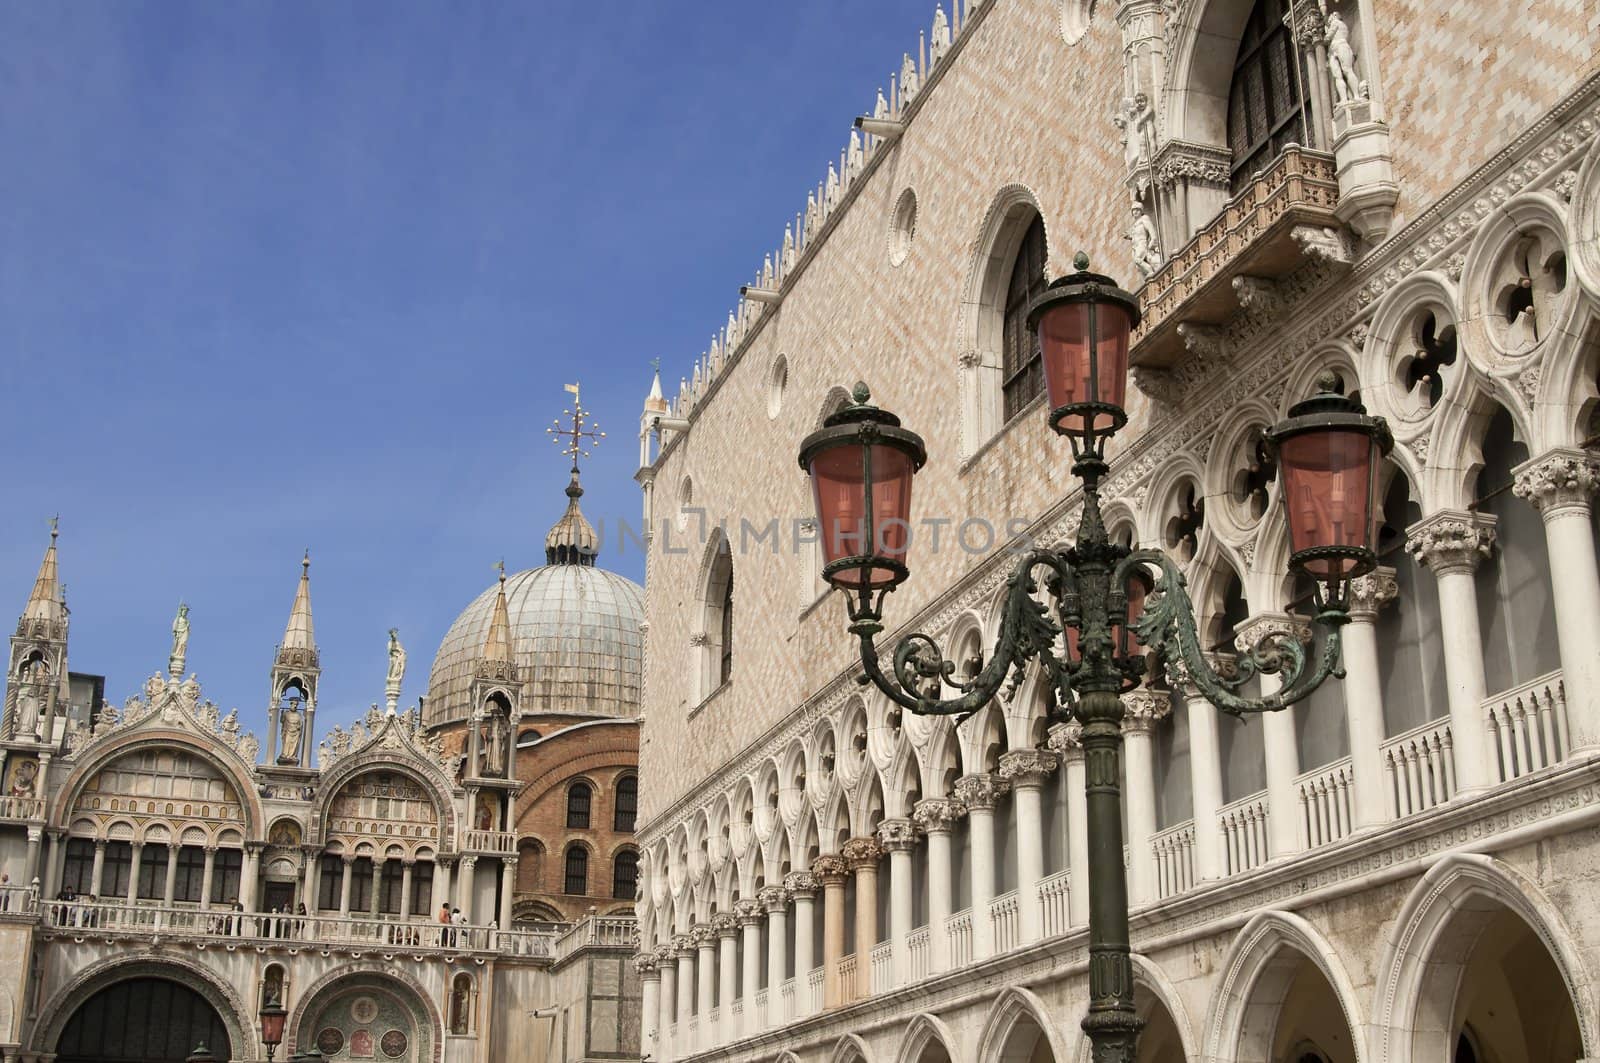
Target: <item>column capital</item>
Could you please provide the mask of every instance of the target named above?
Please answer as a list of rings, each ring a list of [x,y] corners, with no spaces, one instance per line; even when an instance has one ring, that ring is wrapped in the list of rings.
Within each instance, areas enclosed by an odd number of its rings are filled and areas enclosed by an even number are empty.
[[[243,846],[247,855],[253,855],[259,857],[260,853],[266,848],[266,842],[257,840],[246,840]]]
[[[1305,49],[1311,49],[1325,43],[1326,38],[1325,21],[1321,12],[1315,5],[1301,5],[1298,10],[1292,10],[1283,16],[1283,24],[1289,29],[1296,44]]]
[[[465,872],[474,869],[478,858],[474,855],[467,855],[460,857],[459,864],[464,873]]]
[[[1064,761],[1081,761],[1084,755],[1082,747],[1082,725],[1074,720],[1051,725],[1048,732],[1047,746],[1061,756]]]
[[[1600,486],[1600,463],[1584,451],[1572,448],[1555,448],[1514,468],[1514,495],[1531,503],[1547,518],[1561,512],[1575,511],[1587,514],[1594,494]]]
[[[782,911],[787,903],[788,899],[788,891],[782,886],[766,886],[757,893],[757,901],[768,913]]]
[[[884,851],[891,852],[909,851],[915,847],[917,834],[915,822],[910,818],[885,819],[880,825],[878,832],[878,840]]]
[[[1148,735],[1152,733],[1157,722],[1171,713],[1171,699],[1168,693],[1141,687],[1122,695],[1124,710],[1123,731],[1128,734]]]
[[[783,882],[784,886],[795,899],[809,899],[814,896],[817,886],[817,876],[808,871],[795,871],[785,875]]]
[[[732,939],[738,933],[738,918],[733,913],[720,912],[712,918],[711,925],[718,939]]]
[[[709,923],[697,923],[691,929],[689,936],[695,949],[709,949],[715,947],[716,935],[714,927]]]
[[[1495,538],[1496,519],[1493,515],[1456,510],[1440,510],[1408,527],[1406,549],[1438,576],[1455,572],[1472,573],[1481,561],[1489,557]]]
[[[1041,786],[1046,776],[1058,767],[1060,759],[1059,753],[1049,749],[1023,749],[1008,752],[1002,755],[999,762],[999,774],[1016,787]]]
[[[108,839],[104,838],[94,838],[94,848],[98,851],[104,851],[108,843]]]
[[[884,854],[884,850],[875,837],[851,837],[841,847],[840,854],[852,871],[864,868],[875,868],[879,860]]]
[[[1186,699],[1203,697],[1203,693],[1193,677],[1186,661],[1179,657],[1165,662],[1166,672],[1169,685]],[[1203,659],[1216,675],[1225,679],[1231,679],[1237,675],[1237,658],[1235,654],[1218,652],[1208,652],[1202,654]]]
[[[1287,636],[1295,638],[1303,644],[1311,642],[1312,630],[1309,623],[1303,617],[1281,612],[1264,612],[1250,615],[1235,628],[1234,646],[1241,653],[1248,653],[1269,639]]]
[[[735,903],[735,915],[742,926],[752,926],[759,925],[763,918],[763,910],[758,900],[742,899]]]
[[[351,866],[356,861],[356,856],[352,853],[346,852],[339,855],[342,864],[347,868]]]
[[[688,934],[674,934],[671,939],[671,947],[678,960],[692,960],[694,956],[694,938]]]
[[[812,872],[824,886],[842,885],[848,876],[849,867],[841,855],[830,853],[820,854],[812,863]]]
[[[1374,622],[1382,607],[1394,601],[1399,596],[1395,570],[1391,567],[1379,566],[1372,571],[1349,581],[1349,610],[1352,621],[1370,623]]]
[[[410,869],[414,867],[417,862],[414,857],[402,857],[400,861],[403,869]]]
[[[651,954],[655,959],[658,967],[663,968],[670,967],[675,963],[674,950],[671,945],[660,945]]]
[[[976,773],[964,776],[957,781],[955,788],[956,796],[970,811],[979,810],[992,810],[997,799],[1009,791],[1009,782],[1004,778],[995,774]]]
[[[215,844],[208,844],[202,847],[205,854],[209,856],[213,856],[219,851],[219,846]]]
[[[925,834],[948,832],[955,821],[966,814],[966,808],[960,801],[952,798],[926,798],[917,802],[913,812],[913,821]]]
[[[642,981],[660,980],[660,959],[654,951],[640,953],[632,958],[632,962]]]

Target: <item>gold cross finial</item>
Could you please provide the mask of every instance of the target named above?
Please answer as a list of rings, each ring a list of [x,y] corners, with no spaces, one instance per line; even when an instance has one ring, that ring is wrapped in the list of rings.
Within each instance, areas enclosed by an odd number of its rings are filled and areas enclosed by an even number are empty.
[[[570,418],[570,426],[558,417],[546,431],[561,448],[562,455],[572,458],[572,472],[577,473],[579,457],[590,457],[590,448],[598,444],[605,436],[579,401],[580,384],[564,384],[564,389],[574,397],[572,409],[563,411],[563,418]]]

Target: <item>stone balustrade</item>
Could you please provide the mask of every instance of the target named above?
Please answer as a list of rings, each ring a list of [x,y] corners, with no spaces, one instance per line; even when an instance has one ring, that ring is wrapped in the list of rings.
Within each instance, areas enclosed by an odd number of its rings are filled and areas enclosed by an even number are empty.
[[[1444,804],[1455,791],[1455,770],[1450,722],[1447,717],[1424,724],[1384,743],[1382,751],[1390,818],[1403,818]]]
[[[1492,777],[1495,782],[1505,782],[1545,768],[1562,760],[1570,746],[1565,689],[1561,672],[1556,670],[1485,702]]]
[[[1300,837],[1303,848],[1312,848],[1345,838],[1353,832],[1352,795],[1354,776],[1351,758],[1347,756],[1333,763],[1302,774],[1295,779],[1295,786],[1300,805]]]

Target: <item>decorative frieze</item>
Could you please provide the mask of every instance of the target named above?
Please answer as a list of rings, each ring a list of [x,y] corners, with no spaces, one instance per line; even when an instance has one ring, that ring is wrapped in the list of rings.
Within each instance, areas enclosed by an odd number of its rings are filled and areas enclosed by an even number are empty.
[[[1600,463],[1584,451],[1560,447],[1519,466],[1515,471],[1514,492],[1516,496],[1530,502],[1547,517],[1566,511],[1588,512],[1594,493],[1600,485]]]
[[[1439,575],[1455,572],[1474,572],[1480,562],[1490,556],[1495,538],[1495,519],[1492,515],[1452,510],[1441,510],[1408,527],[1406,548],[1412,555]]]

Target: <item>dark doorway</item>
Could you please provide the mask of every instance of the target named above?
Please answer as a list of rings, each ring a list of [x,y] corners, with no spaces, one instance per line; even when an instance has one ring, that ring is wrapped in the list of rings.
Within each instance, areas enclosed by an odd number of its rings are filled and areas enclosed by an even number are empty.
[[[222,1019],[209,1002],[189,987],[162,978],[137,978],[117,983],[97,993],[82,1005],[69,1020],[57,1045],[56,1063],[182,1063],[202,1042],[217,1059],[233,1059],[232,1045]]]
[[[269,912],[276,910],[286,912],[292,912],[294,908],[295,882],[266,882],[264,893],[263,910]]]

